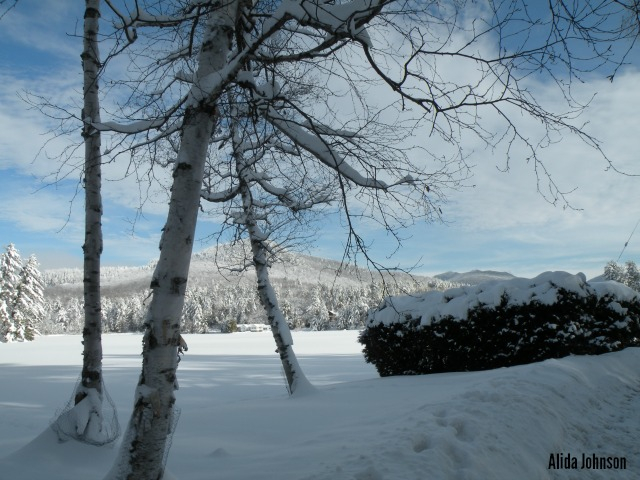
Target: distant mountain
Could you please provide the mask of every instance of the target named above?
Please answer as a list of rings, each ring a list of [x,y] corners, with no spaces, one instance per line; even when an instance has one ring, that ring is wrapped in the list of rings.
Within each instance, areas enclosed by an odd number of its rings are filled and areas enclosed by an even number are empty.
[[[510,280],[516,278],[515,276],[507,272],[494,271],[490,270],[474,270],[462,273],[449,271],[441,274],[435,275],[434,278],[454,283],[474,285],[488,281],[501,281]]]
[[[306,285],[314,285],[319,284],[356,287],[380,281],[379,273],[370,271],[365,268],[343,265],[338,261],[292,252],[280,252],[277,261],[273,262],[270,271],[270,276],[276,286],[289,284]],[[208,248],[193,255],[189,275],[189,286],[194,287],[206,287],[215,283],[255,284],[256,278],[252,264],[244,269],[247,259],[251,259],[249,246],[241,242],[234,245],[224,244]],[[137,267],[112,267],[106,266],[101,269],[102,285],[103,293],[107,295],[126,295],[133,291],[147,290],[155,267],[155,261],[148,265]],[[77,294],[83,288],[83,277],[82,270],[78,268],[44,270],[43,275],[48,294],[69,295]],[[456,286],[445,280],[417,275],[413,276],[403,273],[399,273],[393,276],[400,282],[437,283],[437,288],[445,288]]]
[[[368,309],[376,307],[385,296],[444,289],[460,286],[446,280],[402,273],[384,275],[351,265],[343,265],[338,261],[290,252],[280,252],[270,269],[270,278],[288,318],[296,328],[361,328]],[[256,277],[253,265],[243,268],[251,258],[249,246],[241,243],[210,248],[193,255],[190,267],[182,327],[185,332],[195,333],[210,329],[226,329],[233,323],[264,323],[266,319],[257,297]],[[149,293],[149,287],[155,266],[153,262],[148,265],[139,267],[105,267],[101,269],[103,306],[105,331],[114,332],[141,331]],[[48,316],[41,331],[47,333],[82,332],[84,318],[82,305],[83,275],[81,269],[68,269],[44,270],[45,296],[50,305]]]

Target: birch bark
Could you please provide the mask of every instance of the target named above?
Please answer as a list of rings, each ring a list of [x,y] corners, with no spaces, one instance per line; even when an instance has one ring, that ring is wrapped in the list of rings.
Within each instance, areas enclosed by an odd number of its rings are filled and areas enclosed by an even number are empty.
[[[269,278],[269,269],[267,255],[266,239],[257,222],[249,183],[246,180],[247,166],[241,161],[241,155],[236,151],[236,168],[238,173],[239,187],[239,192],[241,196],[244,216],[244,223],[248,231],[252,250],[253,262],[256,271],[258,295],[261,303],[267,314],[267,318],[277,347],[276,351],[280,357],[290,394],[314,388],[303,373],[293,349],[293,341],[288,324],[279,305],[277,296]]]
[[[216,98],[212,98],[210,85],[213,77],[226,65],[237,12],[237,1],[231,1],[210,13],[207,22],[195,81],[192,87],[183,120],[181,142],[175,166],[168,214],[160,245],[161,254],[151,282],[152,298],[145,322],[142,371],[134,398],[134,408],[117,460],[106,479],[157,480],[163,477],[168,440],[174,425],[174,392],[177,388],[176,374],[180,333],[180,323],[196,225],[206,154],[217,117],[215,106]]]
[[[80,380],[74,396],[74,408],[83,409],[83,414],[67,415],[63,421],[71,420],[75,425],[66,425],[66,432],[79,440],[91,443],[104,443],[106,439],[103,429],[102,405],[103,401],[102,352],[101,336],[102,332],[100,280],[100,259],[103,247],[101,222],[102,214],[101,183],[101,133],[91,125],[100,122],[99,83],[100,58],[98,42],[100,11],[100,0],[85,0],[83,51],[81,55],[83,71],[83,103],[82,116],[85,153],[84,176],[85,202],[85,235],[83,247],[84,293],[83,365]],[[87,405],[78,406],[82,402]]]

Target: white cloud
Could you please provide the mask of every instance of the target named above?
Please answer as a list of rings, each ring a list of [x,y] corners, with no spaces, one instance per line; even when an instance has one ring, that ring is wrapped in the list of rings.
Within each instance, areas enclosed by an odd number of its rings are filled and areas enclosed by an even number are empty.
[[[495,230],[528,227],[539,227],[550,224],[563,229],[615,225],[630,215],[628,205],[638,199],[640,192],[638,185],[640,178],[628,177],[607,169],[608,165],[599,152],[575,138],[568,136],[561,141],[540,152],[541,158],[548,169],[553,180],[561,189],[572,192],[567,195],[570,205],[581,211],[560,208],[549,205],[536,190],[536,176],[532,166],[518,162],[513,162],[509,173],[498,172],[495,166],[503,164],[502,159],[479,155],[473,181],[477,186],[456,196],[455,209],[459,212],[457,217],[467,228],[477,230]],[[603,88],[582,119],[589,122],[587,128],[602,141],[603,150],[616,167],[626,171],[635,169],[634,118],[640,110],[640,93],[633,88],[640,80],[640,72],[629,72],[618,79],[613,86],[599,82],[582,88]],[[545,178],[542,179],[541,189],[545,189]],[[619,94],[620,89],[628,93],[623,96]]]
[[[82,214],[82,200],[76,201],[72,204],[72,194],[69,189],[65,189],[65,194],[59,191],[45,189],[36,191],[31,183],[25,182],[23,178],[15,176],[12,184],[3,181],[3,187],[0,191],[0,218],[13,223],[21,229],[32,232],[43,232],[52,233],[64,230],[67,237],[77,239],[79,235],[83,235],[83,229],[79,224],[79,218]]]

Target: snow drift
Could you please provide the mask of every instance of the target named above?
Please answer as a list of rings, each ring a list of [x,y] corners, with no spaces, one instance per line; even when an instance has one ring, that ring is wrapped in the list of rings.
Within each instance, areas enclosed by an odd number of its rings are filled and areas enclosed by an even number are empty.
[[[188,336],[190,351],[180,364],[178,404],[182,411],[166,466],[175,478],[189,480],[270,480],[277,477],[282,480],[513,480],[634,480],[640,477],[640,447],[636,439],[640,426],[640,347],[598,356],[573,357],[492,371],[381,378],[363,361],[355,331],[335,332],[293,332],[301,363],[317,392],[303,396],[289,398],[281,375],[270,332]],[[0,479],[82,480],[102,477],[111,466],[116,449],[84,445],[72,440],[61,444],[50,430],[39,436],[58,406],[66,400],[77,376],[81,336],[51,336],[32,343],[0,345],[0,383],[11,388],[0,389],[0,447],[4,455],[0,462]],[[139,372],[140,335],[105,335],[105,378],[121,416],[126,417],[131,407],[131,390]],[[581,459],[583,454],[627,459],[626,469],[549,468],[550,459],[560,454]]]

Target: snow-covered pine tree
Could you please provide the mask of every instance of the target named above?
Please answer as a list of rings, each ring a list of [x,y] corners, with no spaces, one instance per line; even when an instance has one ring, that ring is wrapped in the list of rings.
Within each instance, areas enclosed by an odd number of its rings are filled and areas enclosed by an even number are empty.
[[[3,341],[12,341],[20,339],[15,323],[13,315],[13,307],[15,303],[16,290],[20,281],[22,270],[22,261],[19,253],[14,244],[11,243],[5,247],[5,251],[0,257],[0,309],[4,303],[7,320],[3,319],[0,325]]]
[[[0,298],[4,299],[9,308],[13,303],[13,298],[15,295],[15,291],[20,280],[20,276],[22,271],[22,260],[18,251],[13,243],[11,243],[5,247],[5,251],[0,257]]]
[[[6,343],[13,340],[15,335],[15,327],[9,315],[7,306],[5,300],[0,298],[0,342]]]
[[[314,287],[311,297],[311,301],[306,313],[308,317],[311,328],[318,331],[327,329],[329,324],[329,311],[326,305],[325,298],[325,293],[320,283]]]
[[[32,341],[38,333],[38,326],[44,318],[45,310],[44,287],[41,274],[38,268],[39,265],[35,255],[31,255],[22,269],[20,278],[16,287],[11,312],[12,318],[16,331],[16,339],[22,341]]]
[[[640,291],[640,272],[635,262],[630,260],[625,263],[625,284],[636,291]]]
[[[183,308],[183,314],[181,331],[185,333],[206,333],[207,329],[207,325],[203,308],[202,297],[202,292],[197,289],[186,291],[185,300],[185,304]]]
[[[616,282],[624,283],[625,273],[622,267],[614,261],[609,261],[605,267],[604,272],[604,277],[609,280],[618,281]]]
[[[279,303],[283,314],[289,325],[293,329],[303,326],[300,322],[296,312],[295,308],[289,299],[285,298]],[[282,297],[277,291],[276,294],[278,297]]]
[[[625,262],[624,266],[612,261],[608,262],[604,270],[604,277],[609,280],[617,281],[637,291],[640,291],[640,271],[634,261],[630,260]]]
[[[60,300],[56,300],[52,308],[51,321],[54,325],[55,333],[63,333],[67,331],[69,323],[67,307],[65,303],[64,305]]]

